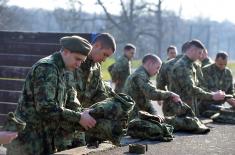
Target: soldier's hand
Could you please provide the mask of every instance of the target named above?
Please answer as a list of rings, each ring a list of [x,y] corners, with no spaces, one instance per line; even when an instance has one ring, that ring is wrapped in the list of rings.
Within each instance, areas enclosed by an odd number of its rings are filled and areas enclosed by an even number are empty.
[[[212,93],[213,97],[211,98],[216,101],[223,100],[224,100],[225,96],[225,92],[220,90],[219,91],[213,92]]]
[[[171,93],[171,98],[174,102],[175,103],[182,102],[180,96],[172,92]]]
[[[0,131],[0,144],[8,144],[9,143],[18,136],[18,132],[4,131]]]
[[[234,98],[231,98],[226,100],[232,107],[235,107],[235,99]]]
[[[94,127],[96,123],[96,120],[92,117],[90,116],[89,111],[90,110],[86,110],[81,113],[81,117],[79,122],[81,126],[85,128],[87,130],[90,128]]]

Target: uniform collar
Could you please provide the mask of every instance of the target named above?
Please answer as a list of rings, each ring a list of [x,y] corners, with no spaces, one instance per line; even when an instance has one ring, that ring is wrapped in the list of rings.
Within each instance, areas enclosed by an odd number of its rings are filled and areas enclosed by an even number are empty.
[[[225,68],[224,70],[220,70],[216,65],[215,62],[213,65],[216,71],[220,72],[221,73],[225,71]]]
[[[52,55],[52,56],[54,60],[54,62],[61,72],[62,71],[66,69],[65,67],[65,64],[62,57],[61,52],[57,52]]]
[[[150,79],[150,76],[146,69],[142,66],[141,65],[139,69],[144,71],[144,72]]]
[[[191,64],[195,63],[194,62],[194,61],[190,59],[187,55],[184,55],[183,58],[186,62],[186,63]]]

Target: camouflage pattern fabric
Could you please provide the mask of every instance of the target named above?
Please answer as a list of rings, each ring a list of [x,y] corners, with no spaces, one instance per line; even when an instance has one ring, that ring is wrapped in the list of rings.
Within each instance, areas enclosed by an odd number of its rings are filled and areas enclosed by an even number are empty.
[[[118,145],[120,144],[121,137],[125,134],[124,128],[125,130],[127,126],[127,123],[130,111],[132,111],[135,103],[128,95],[122,94],[113,94],[113,97],[97,103],[91,106],[90,109],[93,109],[90,111],[90,115],[94,117],[98,121],[96,126],[93,128],[86,131],[86,136],[93,137],[97,137],[95,138],[106,140],[110,140],[113,144]]]
[[[203,124],[196,116],[194,112],[191,108],[190,106],[183,102],[179,103],[174,103],[170,101],[166,102],[168,103],[169,111],[167,111],[168,116],[165,116],[165,123],[172,125],[174,127],[174,131],[184,131],[197,134],[204,134],[209,132],[211,130]]]
[[[212,94],[199,87],[198,88],[199,82],[197,75],[196,70],[193,64],[195,63],[191,60],[185,55],[178,61],[177,61],[172,70],[172,91],[179,95],[180,95],[181,99],[191,107],[198,117],[199,113],[198,103],[197,100],[199,99],[203,99],[212,100]]]
[[[173,134],[172,136],[173,131],[173,127],[170,125],[164,123],[160,123],[156,121],[155,122],[153,121],[143,120],[139,118],[134,118],[136,119],[131,120],[128,125],[127,134],[133,138],[145,139],[154,140],[165,141],[169,141],[173,140]]]
[[[235,94],[233,82],[233,78],[231,70],[227,67],[223,70],[222,71],[217,68],[215,64],[212,64],[202,68],[204,78],[207,83],[207,86],[209,90],[214,91],[220,90],[225,91],[226,94],[230,94],[234,96],[235,96]]]
[[[14,113],[13,112],[9,112],[7,118],[7,119],[4,124],[2,129],[6,131],[11,131],[16,132],[23,131],[26,125],[26,123],[20,119],[16,117]]]
[[[171,71],[174,65],[183,55],[177,55],[176,58],[172,59],[169,60],[162,64],[161,68],[160,68],[159,72],[156,77],[156,86],[158,89],[165,90],[171,90],[171,85],[172,81],[171,76]],[[169,115],[168,114],[169,108],[168,104],[166,104],[163,100],[162,109],[162,110],[165,116]]]
[[[212,116],[211,117],[215,123],[216,122],[230,124],[235,124],[235,108],[231,108],[229,109],[221,109],[219,113],[217,113]]]
[[[201,63],[201,67],[203,67],[207,65],[209,65],[213,63],[213,59],[212,61],[211,58],[205,58]]]
[[[82,109],[78,101],[77,103],[76,97],[71,97],[77,93],[72,89],[68,88],[69,84],[67,82],[64,63],[60,53],[54,53],[54,54],[38,61],[32,68],[28,74],[25,81],[22,94],[19,100],[17,108],[15,112],[15,116],[23,121],[27,124],[24,130],[19,132],[17,138],[12,143],[7,145],[7,154],[20,154],[22,155],[27,154],[43,154],[43,155],[52,153],[62,149],[66,143],[66,140],[70,140],[71,136],[68,134],[72,134],[76,131],[84,131],[84,128],[81,127],[79,123],[80,117],[80,109]],[[112,115],[116,118],[115,121],[119,121],[115,114],[122,114],[123,117],[125,112],[133,108],[126,103],[120,105],[118,111],[114,104],[109,104],[112,106],[106,106],[103,111],[104,113],[110,109],[116,112]],[[105,125],[110,126],[111,121],[106,121],[102,122],[98,117],[96,127],[91,130],[101,135],[106,133],[106,127]],[[134,104],[130,98],[128,101],[127,97],[120,97],[119,102],[123,101]],[[122,107],[124,112],[117,112],[122,109],[120,107]],[[94,111],[100,111],[93,107],[92,107]],[[115,100],[115,105],[117,104],[117,100]],[[100,121],[102,125],[98,125]]]
[[[198,62],[194,62],[193,65],[196,71],[196,76],[198,80],[198,82],[197,86],[201,88],[206,91],[207,91],[211,92],[207,89],[207,83],[204,78],[201,66],[202,65]]]
[[[158,89],[165,90],[172,90],[170,89],[171,77],[171,71],[174,65],[183,55],[177,55],[177,57],[173,59],[171,59],[163,63],[159,71],[159,72],[156,77],[156,86]]]
[[[156,89],[156,87],[151,83],[149,74],[147,72],[144,68],[145,67],[141,66],[132,74],[130,75],[126,81],[123,91],[126,94],[132,97],[133,99],[136,103],[130,117],[130,119],[132,119],[138,116],[138,111],[143,110],[141,111],[146,111],[152,114],[156,114],[156,110],[154,108],[151,103],[151,100],[164,100],[170,98],[171,94],[171,92]]]
[[[209,132],[211,130],[203,124],[197,117],[190,117],[186,116],[184,117],[172,116],[168,116],[166,117],[165,118],[165,122],[168,124],[172,125],[174,127],[174,131],[184,131],[197,134],[204,134]]]
[[[117,93],[121,93],[124,86],[126,80],[129,75],[130,75],[131,71],[131,63],[129,59],[124,55],[122,56],[113,64],[108,68],[108,70],[111,76],[113,82],[114,80],[114,82],[118,81],[115,85],[115,92]]]
[[[229,94],[235,97],[235,94],[233,82],[233,78],[232,73],[230,69],[226,67],[225,69],[221,71],[215,64],[210,64],[212,65],[208,65],[202,68],[204,78],[207,84],[207,88],[212,91],[222,90],[223,91],[227,94]],[[221,106],[224,102],[225,104],[225,100],[221,101],[215,101],[201,100],[200,107],[200,111],[203,116],[208,116],[204,114],[210,113],[210,111],[220,112],[219,111],[217,111],[221,109],[216,110],[215,107],[216,106]]]
[[[75,78],[75,83],[77,92],[79,92],[77,95],[78,98],[84,108],[87,108],[95,103],[103,100],[110,96],[110,92],[112,89],[108,86],[104,82],[102,79],[101,72],[101,65],[98,63],[92,62],[94,61],[88,58],[87,57],[86,61],[81,64],[80,68],[75,70],[74,74]]]
[[[78,123],[80,119],[80,113],[69,109],[65,108],[67,96],[66,93],[66,80],[64,75],[65,71],[65,66],[62,57],[60,53],[54,53],[54,54],[40,60],[35,64],[33,66],[31,70],[28,74],[25,81],[23,88],[22,94],[19,99],[17,108],[14,114],[21,119],[26,122],[27,125],[23,131],[19,133],[18,137],[12,142],[12,146],[16,144],[21,144],[17,147],[12,147],[10,143],[7,150],[9,154],[16,154],[15,150],[19,149],[23,150],[27,154],[49,154],[57,150],[56,149],[54,143],[55,133],[63,126],[63,121],[72,123],[79,125]]]

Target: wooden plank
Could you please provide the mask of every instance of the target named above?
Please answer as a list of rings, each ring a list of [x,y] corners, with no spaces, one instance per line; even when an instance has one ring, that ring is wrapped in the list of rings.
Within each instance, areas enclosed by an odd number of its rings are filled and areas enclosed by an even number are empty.
[[[36,62],[40,59],[46,56],[34,55],[29,55],[13,54],[4,54],[0,53],[0,66],[17,66],[30,67]]]
[[[14,90],[18,91],[22,90],[23,85],[24,81],[25,80],[14,80],[4,79],[0,79],[0,90]]]
[[[14,91],[0,90],[0,102],[8,102],[17,103],[18,101],[18,99],[21,93],[21,91]]]
[[[88,41],[92,41],[92,39],[96,34],[97,33],[91,34],[93,33],[57,33],[39,32],[23,32],[5,31],[0,31],[0,42],[6,42],[10,41],[23,42],[42,43],[59,43],[59,40],[61,37],[74,35],[78,35],[82,37],[87,39]]]
[[[6,120],[7,118],[7,114],[0,114],[0,126],[2,126]]]
[[[15,111],[16,107],[17,107],[17,103],[4,102],[0,102],[0,113],[3,114],[8,114],[6,113],[11,112]]]
[[[18,54],[35,55],[49,55],[55,52],[60,50],[60,45],[55,43],[51,44],[47,43],[28,43],[12,42],[2,43],[4,42],[0,43],[0,53],[6,54]]]
[[[30,67],[24,67],[8,66],[0,66],[0,78],[7,78],[20,79],[24,79],[29,71],[30,69]]]

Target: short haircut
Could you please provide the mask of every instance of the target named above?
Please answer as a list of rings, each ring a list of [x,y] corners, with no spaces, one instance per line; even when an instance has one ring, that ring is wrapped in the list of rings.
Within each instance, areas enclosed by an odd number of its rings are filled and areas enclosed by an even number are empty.
[[[93,44],[97,42],[100,42],[102,46],[102,47],[107,48],[111,48],[113,51],[114,53],[116,50],[116,43],[114,38],[111,34],[107,33],[100,33],[102,34],[98,34],[92,43]]]
[[[221,51],[217,53],[216,56],[216,61],[218,58],[222,58],[224,60],[228,58],[228,56],[227,52],[223,51]]]
[[[132,44],[129,43],[125,45],[124,50],[129,50],[134,49],[135,51],[136,47]]]
[[[192,39],[194,40],[189,41],[187,46],[186,47],[186,52],[189,48],[194,47],[202,49],[205,49],[205,47],[201,41],[196,39]]]
[[[177,51],[177,50],[176,46],[171,45],[167,48],[167,52],[168,54],[170,50],[173,49]]]
[[[157,62],[161,62],[161,60],[157,55],[153,54],[147,54],[143,57],[142,62],[142,64],[144,64],[148,61],[151,61],[155,63]]]
[[[187,47],[189,44],[188,40],[187,42],[186,42],[182,45],[181,50],[181,51],[183,55],[186,51]]]

